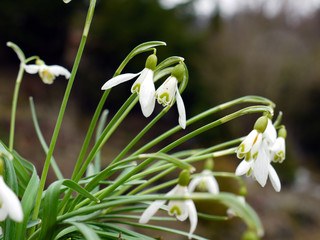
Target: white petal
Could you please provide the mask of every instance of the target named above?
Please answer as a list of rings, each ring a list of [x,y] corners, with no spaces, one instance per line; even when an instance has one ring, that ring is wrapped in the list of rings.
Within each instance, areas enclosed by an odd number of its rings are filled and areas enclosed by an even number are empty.
[[[71,74],[67,69],[61,66],[57,65],[53,65],[51,66],[47,66],[47,67],[52,74],[56,76],[60,76],[61,75],[65,77],[67,79],[69,79]]]
[[[161,86],[157,89],[156,94],[155,94],[159,104],[161,104],[164,106],[171,106],[173,103],[174,97],[176,93],[177,84],[178,82],[176,78],[172,76],[169,76]]]
[[[263,136],[267,141],[269,145],[271,145],[275,142],[277,135],[276,130],[270,119],[268,119],[268,122],[267,127],[264,132],[263,135]]]
[[[208,179],[206,183],[207,183],[207,187],[209,192],[213,194],[218,194],[219,192],[219,186],[216,179],[212,176],[208,176],[207,179]]]
[[[179,221],[183,221],[187,219],[188,217],[188,211],[187,207],[186,202],[185,200],[170,200],[168,204],[168,214],[171,216],[175,215],[175,216]],[[176,210],[177,208],[179,211],[178,213]]]
[[[184,103],[180,94],[179,91],[178,86],[176,89],[176,100],[179,116],[179,124],[184,130],[186,127],[186,115]]]
[[[2,176],[0,176],[0,183],[1,199],[2,203],[1,206],[1,210],[2,210],[0,214],[1,218],[6,217],[5,214],[7,212],[11,219],[17,222],[21,222],[23,219],[23,211],[21,205],[21,204],[18,198],[14,193],[5,183]]]
[[[110,79],[103,85],[101,89],[104,90],[110,89],[111,88],[117,85],[132,79],[137,76],[141,74],[141,72],[138,73],[134,74],[130,73],[124,74],[122,74]]]
[[[268,176],[268,169],[270,162],[269,155],[263,147],[261,147],[258,153],[257,159],[254,161],[253,172],[254,176],[261,186],[264,187],[266,183]]]
[[[262,135],[263,134],[259,133],[256,138],[254,143],[251,149],[251,154],[252,158],[256,159],[258,151],[260,150],[260,147],[262,143]]]
[[[139,220],[139,223],[147,223],[150,219],[158,210],[161,206],[165,204],[166,200],[156,200],[144,211]]]
[[[250,169],[252,165],[252,161],[249,161],[249,162],[245,160],[242,160],[240,164],[238,166],[235,172],[235,175],[240,176],[246,174]]]
[[[242,142],[239,146],[237,150],[237,157],[241,159],[241,154],[244,154],[250,151],[258,134],[257,130],[252,130]]]
[[[281,183],[279,178],[275,170],[271,164],[269,166],[269,177],[273,187],[276,190],[274,191],[280,192],[281,188]]]
[[[40,66],[38,65],[32,64],[28,64],[30,65],[24,65],[24,68],[27,73],[32,74],[38,73],[40,69]]]
[[[190,182],[188,186],[188,191],[190,192],[194,192],[194,190],[195,190],[197,186],[200,182],[202,179],[201,177],[196,177],[194,178],[190,181]]]
[[[193,201],[191,200],[186,200],[186,205],[188,210],[190,223],[190,228],[188,238],[191,239],[192,237],[192,235],[196,228],[198,221],[197,213],[196,208]]]
[[[153,75],[154,75],[152,70],[149,70],[146,75],[144,80],[142,81],[139,94],[139,100],[143,114],[145,117],[149,117],[152,113],[154,109],[155,105],[155,88],[153,80]]]

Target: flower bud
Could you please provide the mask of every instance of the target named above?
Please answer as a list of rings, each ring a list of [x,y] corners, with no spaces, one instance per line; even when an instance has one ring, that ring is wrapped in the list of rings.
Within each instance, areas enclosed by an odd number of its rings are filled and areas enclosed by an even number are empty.
[[[286,139],[287,135],[287,132],[285,127],[283,125],[278,132],[278,137],[282,137],[282,138]]]
[[[245,185],[242,185],[240,189],[239,188],[239,193],[237,193],[241,196],[244,196],[244,198],[247,194],[247,189]]]
[[[153,54],[149,56],[146,61],[145,66],[147,68],[153,71],[155,70],[157,63],[157,56],[154,54]]]
[[[36,65],[44,65],[45,63],[43,60],[39,59],[38,58],[35,62]]]
[[[214,162],[213,158],[209,158],[205,161],[204,168],[204,169],[212,171],[214,167]]]
[[[189,183],[190,178],[190,174],[189,171],[185,170],[181,171],[181,172],[179,176],[178,183],[181,186],[187,186]]]
[[[261,116],[263,117],[258,118],[255,123],[254,128],[256,130],[260,133],[263,133],[267,127],[268,123],[268,118],[265,116]]]
[[[170,74],[178,80],[178,82],[181,82],[185,74],[185,69],[183,65],[184,64],[179,63],[181,64],[179,64],[174,67],[172,73]]]
[[[255,232],[251,230],[249,230],[245,232],[242,237],[241,240],[259,240],[259,238]]]

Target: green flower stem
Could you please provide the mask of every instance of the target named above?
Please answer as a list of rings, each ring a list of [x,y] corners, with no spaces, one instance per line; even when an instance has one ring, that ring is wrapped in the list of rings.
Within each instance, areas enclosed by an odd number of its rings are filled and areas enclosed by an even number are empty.
[[[98,105],[93,117],[83,145],[80,152],[76,165],[73,172],[72,179],[75,180],[75,178],[83,162],[84,157],[91,139],[94,130],[105,102],[107,97],[111,90],[112,89],[107,89],[104,93]],[[131,59],[138,54],[148,51],[151,51],[153,47],[158,46],[165,45],[165,43],[164,42],[154,41],[153,41],[141,44],[132,50],[120,65],[113,76],[114,77],[118,76]],[[121,108],[113,119],[114,123],[116,121],[118,117],[122,114],[121,110]],[[112,126],[113,122],[111,121],[108,126]]]
[[[142,154],[138,156],[134,159],[130,158],[130,161],[148,158],[149,159],[158,159],[166,161],[174,165],[183,169],[187,169],[189,170],[193,169],[193,167],[184,161],[182,161],[179,159],[172,157],[172,156],[161,153],[157,153],[153,154]],[[77,209],[90,202],[86,199],[73,208]],[[100,198],[103,193],[104,193],[104,190],[100,190],[100,192],[96,193],[95,196]],[[93,185],[89,183],[86,188],[90,190],[96,185]],[[80,196],[78,196],[74,201],[73,205],[79,200]],[[97,184],[101,181],[98,181],[94,179],[90,182],[93,182]],[[116,181],[112,186],[116,185],[119,186],[118,182]],[[111,168],[110,170],[105,173],[111,174]],[[119,181],[122,181],[123,177],[121,177]],[[72,205],[69,209],[73,209]],[[127,176],[126,174],[124,177]]]
[[[137,179],[141,179],[145,176],[159,171],[163,171],[139,186],[134,189],[127,194],[127,195],[131,195],[135,194],[139,191],[152,183],[162,177],[165,172],[167,174],[176,169],[177,168],[171,165],[173,164],[163,164],[160,166],[152,168],[154,169],[146,170],[144,171],[131,177],[128,181],[137,180]],[[190,157],[186,159],[182,160],[187,163],[194,162],[210,158],[212,157],[215,158],[223,156],[230,155],[234,154],[236,148],[230,148],[232,149],[228,149],[199,156],[195,157]],[[139,193],[139,195],[155,191],[155,190],[150,191],[150,189],[146,190],[146,191]]]
[[[31,98],[30,96],[29,100],[31,111],[32,117],[36,132],[42,147],[44,150],[47,155],[48,153],[48,147],[43,136],[39,126],[36,113],[34,104],[32,96]],[[53,156],[52,157],[50,163],[53,170],[58,180],[60,180],[64,179],[64,178]]]
[[[125,110],[120,116],[114,124],[112,124],[108,125],[101,135],[99,139],[95,145],[78,173],[75,178],[75,181],[79,181],[79,180],[86,170],[86,169],[89,164],[100,150],[105,143],[110,137],[112,134],[122,122],[136,104],[138,102],[138,98],[135,93],[127,100],[130,100],[126,102],[130,103],[129,106],[123,105],[125,106],[124,108]],[[133,100],[131,99],[134,98]]]
[[[86,206],[65,214],[57,217],[57,223],[72,217],[77,216],[88,214],[100,210],[104,210],[110,207],[121,206],[125,205],[144,201],[163,200],[186,200],[190,199],[195,200],[219,200],[222,196],[229,195],[234,197],[233,194],[223,193],[216,195],[211,194],[207,193],[194,193],[189,196],[166,196],[159,194],[152,195],[126,196],[118,196],[114,198],[110,197],[107,202],[102,202],[98,204],[90,206]]]
[[[93,147],[81,168],[80,169],[80,164],[77,172],[74,172],[75,176],[73,179],[74,181],[78,182],[86,170],[87,167],[94,158],[104,144],[119,125],[131,110],[138,100],[136,94],[132,94],[126,101],[109,123],[101,134],[98,140]],[[59,205],[59,214],[62,214],[63,210],[66,205],[66,204],[72,193],[72,190],[69,190]],[[69,211],[72,208],[68,208]]]
[[[18,75],[16,80],[14,92],[12,104],[11,119],[10,127],[9,146],[9,151],[12,152],[13,150],[14,139],[15,125],[16,114],[17,104],[19,92],[20,87],[24,71],[24,68],[21,62],[19,69]]]
[[[242,141],[243,138],[240,138],[236,139],[229,141],[210,147],[209,148],[196,151],[195,150],[191,151],[186,151],[192,153],[188,155],[189,157],[183,160],[185,161],[189,161],[190,158],[193,159],[194,159],[194,157],[203,155],[209,153],[213,153],[214,151],[216,155],[215,157],[217,157],[219,153],[221,157],[221,150],[220,152],[216,152],[215,151],[228,147],[238,144]],[[155,168],[160,166],[164,167],[163,163],[159,161],[158,161],[147,168],[146,170],[150,170],[155,169]],[[173,155],[177,157],[182,154],[180,154],[179,152],[174,154]],[[166,166],[166,167],[170,167],[167,163]],[[228,152],[233,151],[234,150],[228,150]],[[208,155],[210,156],[208,157],[213,157],[213,156]],[[228,154],[232,154],[232,152],[231,153]],[[180,157],[183,157],[183,154],[182,156]]]
[[[190,133],[170,144],[166,147],[159,151],[165,153],[193,137],[199,134],[212,128],[227,122],[233,119],[249,113],[266,112],[272,112],[272,108],[267,106],[252,106],[240,110],[231,114],[228,115],[218,120],[204,126]],[[125,182],[134,175],[136,174],[144,168],[155,160],[154,158],[149,158],[151,159],[147,159],[125,176],[112,185],[104,189],[103,188],[103,192],[98,198],[101,200],[113,191],[119,186]]]
[[[274,103],[267,99],[262,97],[256,96],[245,96],[240,98],[239,98],[217,106],[207,110],[195,116],[188,120],[187,120],[186,124],[187,126],[192,124],[206,117],[215,113],[226,109],[239,104],[245,103],[249,103],[266,104],[270,106],[274,106]],[[173,128],[164,133],[139,149],[131,155],[136,155],[144,152],[158,143],[180,130],[182,128],[179,126],[177,126]],[[269,106],[268,110],[270,111],[271,108]]]
[[[95,112],[90,125],[82,147],[77,161],[72,175],[72,178],[74,181],[77,176],[84,159],[85,154],[89,145],[94,130],[101,112],[107,97],[111,90],[112,89],[107,89],[104,93],[101,99]],[[167,45],[163,42],[155,41],[145,43],[141,44],[132,50],[128,56],[124,60],[120,65],[116,71],[113,77],[114,77],[120,74],[124,68],[133,57],[141,53],[152,50],[153,47]],[[72,194],[72,190],[69,190],[66,194],[62,201],[60,205],[60,210],[63,209],[66,203]],[[108,125],[110,128],[114,122],[118,119],[124,110],[124,105],[122,109],[119,110],[112,120]],[[96,141],[96,146],[98,146],[97,143]],[[127,102],[128,104],[128,99]]]
[[[169,109],[165,108],[141,131],[139,133],[123,150],[111,163],[112,164],[117,162],[133,147],[143,136],[161,117],[165,115],[165,114],[168,110]]]
[[[171,150],[186,141],[198,135],[203,132],[207,131],[213,128],[223,124],[234,119],[247,114],[263,112],[272,112],[273,110],[271,107],[267,106],[252,106],[250,107],[244,108],[226,116],[219,119],[215,121],[197,129],[190,133],[173,142],[161,150],[161,152],[167,152]]]
[[[40,208],[41,200],[46,180],[46,179],[50,164],[50,161],[52,157],[56,142],[60,129],[64,114],[71,90],[75,77],[81,58],[84,48],[91,23],[96,2],[96,0],[91,0],[90,3],[83,33],[80,44],[75,61],[73,67],[70,78],[68,82],[64,97],[62,103],[60,110],[55,128],[53,134],[50,144],[48,152],[43,169],[40,182],[38,194],[37,196],[33,214],[32,219],[37,219]],[[34,227],[32,231],[34,231]]]

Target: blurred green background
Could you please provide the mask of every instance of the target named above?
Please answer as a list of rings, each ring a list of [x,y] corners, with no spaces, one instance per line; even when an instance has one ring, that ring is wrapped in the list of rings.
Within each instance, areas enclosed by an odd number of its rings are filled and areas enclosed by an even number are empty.
[[[275,165],[283,185],[281,193],[275,194],[269,182],[264,190],[257,183],[248,178],[249,191],[248,201],[257,211],[266,229],[266,236],[262,239],[320,239],[320,215],[318,207],[320,200],[319,172],[320,162],[319,130],[320,114],[320,11],[315,8],[312,13],[301,16],[294,14],[289,1],[274,14],[266,13],[266,6],[258,0],[255,8],[245,7],[232,14],[225,14],[221,0],[207,15],[203,15],[193,6],[199,6],[200,0],[186,1],[168,8],[156,0],[102,0],[97,3],[95,15],[65,117],[54,155],[64,174],[68,177],[75,161],[91,117],[102,94],[101,87],[106,80],[110,78],[124,57],[138,44],[152,40],[166,41],[167,46],[158,48],[157,53],[159,60],[175,55],[184,57],[190,73],[189,85],[183,95],[188,117],[221,103],[246,95],[259,95],[269,98],[277,104],[276,112],[284,112],[283,121],[288,130],[287,147],[287,160],[281,165]],[[0,138],[6,143],[8,139],[12,95],[19,62],[14,52],[5,45],[8,40],[20,46],[26,56],[39,55],[48,65],[59,64],[71,70],[82,32],[88,1],[73,1],[67,5],[58,0],[34,0],[30,1],[16,0],[1,0],[0,11],[0,125]],[[33,95],[44,136],[50,141],[66,83],[63,78],[58,78],[53,85],[43,85],[38,76],[25,74],[21,87],[18,106],[15,146],[20,154],[34,163],[40,173],[45,158],[34,132],[29,109],[28,97]],[[225,140],[242,136],[249,132],[257,116],[247,116],[206,133],[187,143],[187,147],[193,148],[210,146]],[[138,105],[129,117],[128,123],[113,138],[104,151],[109,158],[115,155],[149,120],[142,118]],[[238,239],[244,228],[240,221],[234,220],[229,223],[206,223],[196,230],[211,239]],[[105,106],[112,116],[129,95],[131,84],[123,84],[113,89]],[[175,107],[161,120],[161,126],[150,133],[146,140],[177,124],[177,112]],[[216,170],[234,171],[239,161],[235,158],[216,159]],[[146,55],[140,55],[125,68],[123,72],[138,72],[143,68]],[[232,189],[232,182],[221,186],[221,191]],[[162,107],[158,105],[155,111],[159,112]],[[156,232],[154,236],[166,235]],[[51,180],[55,179],[51,172]]]

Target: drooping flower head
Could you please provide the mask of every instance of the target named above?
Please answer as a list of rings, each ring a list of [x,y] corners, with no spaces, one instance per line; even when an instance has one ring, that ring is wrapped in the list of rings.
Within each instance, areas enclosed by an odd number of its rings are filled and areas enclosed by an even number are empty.
[[[162,104],[164,107],[173,105],[175,98],[176,100],[179,116],[179,123],[182,128],[185,129],[186,125],[186,118],[185,107],[181,96],[179,91],[178,84],[183,78],[185,74],[185,69],[182,63],[176,65],[173,70],[171,74],[165,81],[157,90],[155,94],[156,97],[159,104]]]
[[[156,67],[157,63],[157,58],[155,54],[151,54],[146,60],[145,67],[141,72],[134,74],[133,73],[121,74],[109,80],[102,86],[102,90],[106,90],[111,88],[117,85],[130,80],[138,76],[139,76],[132,86],[131,88],[131,92],[134,93],[136,92],[139,96],[139,100],[142,112],[145,117],[149,117],[152,113],[154,109],[155,103],[155,88],[153,80],[154,75],[154,71]]]
[[[13,191],[6,185],[2,176],[4,165],[4,163],[2,159],[0,159],[0,221],[4,221],[8,216],[13,220],[17,222],[22,222],[23,218],[23,212],[20,201]]]
[[[170,200],[168,203],[168,214],[176,217],[180,221],[185,221],[189,216],[190,224],[189,239],[191,239],[192,235],[196,228],[198,220],[197,213],[195,206],[193,201],[189,199],[190,200]],[[189,192],[187,186],[189,182],[189,171],[182,171],[179,177],[179,181],[177,185],[164,196],[189,196]],[[153,215],[157,212],[159,208],[165,204],[166,200],[156,200],[144,211],[140,218],[139,223],[147,223]]]
[[[188,185],[189,192],[194,192],[197,187],[200,191],[207,191],[213,194],[218,194],[219,192],[219,186],[217,181],[213,175],[212,171],[213,169],[213,159],[210,158],[205,162],[205,166],[203,171],[199,174],[201,175],[194,178],[190,181],[189,186]]]
[[[283,126],[278,132],[278,136],[273,145],[271,149],[272,153],[272,161],[282,163],[285,159],[286,152],[285,145],[285,140],[287,133],[285,127]]]
[[[55,65],[47,66],[43,60],[37,59],[36,64],[32,64],[24,65],[26,72],[30,74],[34,74],[39,73],[39,75],[42,80],[45,84],[52,84],[55,78],[60,75],[64,76],[67,79],[69,79],[71,74],[70,73],[67,69],[61,66],[57,65]]]
[[[276,131],[270,119],[266,117],[262,117],[257,120],[253,130],[250,133],[240,145],[237,150],[237,157],[241,159],[244,158],[244,159],[238,166],[235,173],[238,176],[246,174],[250,177],[251,173],[261,186],[264,187],[269,176],[271,183],[275,190],[279,192],[281,188],[281,184],[278,176],[271,164],[272,151],[271,149],[274,144],[276,140]]]

